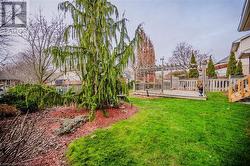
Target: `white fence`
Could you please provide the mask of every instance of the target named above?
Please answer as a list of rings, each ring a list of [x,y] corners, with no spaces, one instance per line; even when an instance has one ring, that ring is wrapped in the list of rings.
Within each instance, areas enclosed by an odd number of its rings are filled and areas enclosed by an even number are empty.
[[[230,85],[236,86],[235,85],[237,84],[237,80],[241,78],[231,78],[230,80],[226,78],[224,79],[207,79],[206,84],[206,91],[214,92],[223,91],[228,91]],[[198,90],[197,85],[197,79],[182,79],[180,80],[174,80],[171,86],[170,80],[164,80],[163,89],[164,90],[170,89],[183,90],[196,91]],[[161,84],[145,83],[137,83],[136,86],[136,90],[145,90],[149,89],[154,90],[160,90],[161,88]],[[171,87],[172,85],[172,89]]]
[[[227,91],[230,85],[236,85],[237,81],[240,78],[233,78],[231,79],[208,79],[206,83],[206,91],[214,92],[223,91]],[[179,80],[179,85],[178,89],[181,90],[197,90],[197,81],[199,80],[188,79],[186,80]]]

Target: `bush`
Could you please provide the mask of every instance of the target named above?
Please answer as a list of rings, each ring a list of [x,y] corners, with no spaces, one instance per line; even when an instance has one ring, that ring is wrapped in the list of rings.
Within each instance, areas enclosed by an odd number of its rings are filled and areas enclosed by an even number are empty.
[[[29,112],[27,111],[32,112],[43,109],[47,107],[51,107],[57,105],[62,105],[63,101],[63,99],[61,95],[57,92],[55,88],[49,87],[45,85],[35,85],[26,84],[24,85],[18,85],[14,87],[9,89],[9,90],[0,100],[0,104],[4,104],[13,105],[22,112],[24,113]]]
[[[26,97],[22,95],[14,93],[8,92],[7,94],[3,95],[4,96],[0,99],[0,103],[5,104],[12,105],[14,106],[23,113],[25,113],[29,111],[30,112],[34,112],[38,110],[38,105],[33,101],[29,101],[31,100],[26,101]]]
[[[65,94],[64,93],[62,97],[63,99],[63,104],[69,106],[71,104],[77,103],[79,98],[79,97],[71,87]]]
[[[128,84],[128,88],[129,90],[133,89],[133,87],[135,83],[135,81],[133,80],[131,81],[129,81]]]
[[[15,106],[15,107],[23,113],[30,112],[34,112],[38,110],[38,106],[37,103],[31,100],[26,100],[26,95],[31,85],[19,85],[9,89],[9,91],[5,94],[4,94],[0,100],[0,104],[6,104]]]
[[[17,117],[11,120],[5,121],[2,122],[0,128],[0,165],[24,165],[25,161],[30,159],[34,156],[33,155],[37,153],[38,149],[45,148],[47,144],[44,135],[44,131],[39,130],[41,129],[36,129],[35,125],[38,119],[34,117],[35,118],[28,118],[27,115],[24,117]]]
[[[13,106],[12,106],[5,104],[0,104],[0,118],[8,117],[15,116],[19,114],[19,111]]]

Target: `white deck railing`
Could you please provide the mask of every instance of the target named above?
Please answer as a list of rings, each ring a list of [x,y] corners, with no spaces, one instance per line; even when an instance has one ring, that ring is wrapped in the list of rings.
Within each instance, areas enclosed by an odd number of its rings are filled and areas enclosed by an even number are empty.
[[[224,91],[228,91],[230,84],[233,85],[235,85],[236,84],[238,79],[241,79],[239,78],[235,78],[229,79],[231,80],[224,78],[226,79],[208,79],[206,83],[206,90],[212,92]],[[197,90],[197,81],[199,80],[187,79],[185,80],[179,80],[179,85],[178,89],[181,90]]]
[[[233,86],[234,86],[237,84],[237,80],[241,79],[239,78],[231,78],[230,80],[226,78],[220,78],[218,79],[207,79],[206,84],[206,91],[215,92],[224,91],[228,91],[230,85]],[[176,80],[173,82],[172,89],[181,90],[196,91],[198,90],[197,85],[197,79],[182,79],[180,80]],[[137,83],[136,86],[136,90],[160,90],[161,88],[161,84],[145,83]],[[169,80],[164,80],[163,90],[171,89],[171,85]]]

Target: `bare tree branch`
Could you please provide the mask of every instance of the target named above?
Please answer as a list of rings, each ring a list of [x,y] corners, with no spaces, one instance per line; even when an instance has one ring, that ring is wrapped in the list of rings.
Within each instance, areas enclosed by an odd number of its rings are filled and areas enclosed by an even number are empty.
[[[182,42],[178,44],[173,52],[172,58],[171,56],[169,60],[170,62],[171,63],[180,65],[184,70],[185,70],[189,68],[190,62],[191,57],[192,53],[193,52],[196,58],[196,60],[198,64],[204,60],[208,58],[208,54],[204,53],[202,55],[199,50],[195,50],[192,46],[187,43],[183,42]]]
[[[26,29],[26,33],[20,35],[28,44],[29,48],[22,55],[22,57],[27,64],[31,65],[31,66],[36,77],[36,82],[39,83],[44,83],[50,79],[57,70],[57,68],[56,67],[52,65],[52,58],[51,54],[47,51],[51,46],[59,46],[62,44],[63,40],[63,35],[65,27],[63,21],[60,17],[52,19],[52,21],[48,22],[42,14],[40,11],[40,14],[31,20],[29,24]]]
[[[6,120],[1,122],[0,133],[0,163],[3,165],[19,165],[18,163],[20,162],[31,158],[33,154],[35,154],[38,148],[44,147],[46,146],[46,142],[43,136],[44,131],[41,131],[36,128],[35,125],[38,120],[39,119],[33,118],[35,117],[29,118],[26,115],[24,118],[17,116],[15,119],[11,120]]]

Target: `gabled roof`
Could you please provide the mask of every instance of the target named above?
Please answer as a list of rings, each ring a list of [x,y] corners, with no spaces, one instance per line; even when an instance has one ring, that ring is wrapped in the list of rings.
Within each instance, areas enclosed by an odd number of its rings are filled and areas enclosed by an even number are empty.
[[[229,60],[229,56],[226,57],[217,62],[216,65],[219,64],[227,64]]]
[[[236,52],[238,49],[240,42],[245,39],[250,37],[250,33],[248,34],[247,34],[236,40],[232,43],[231,52]]]

